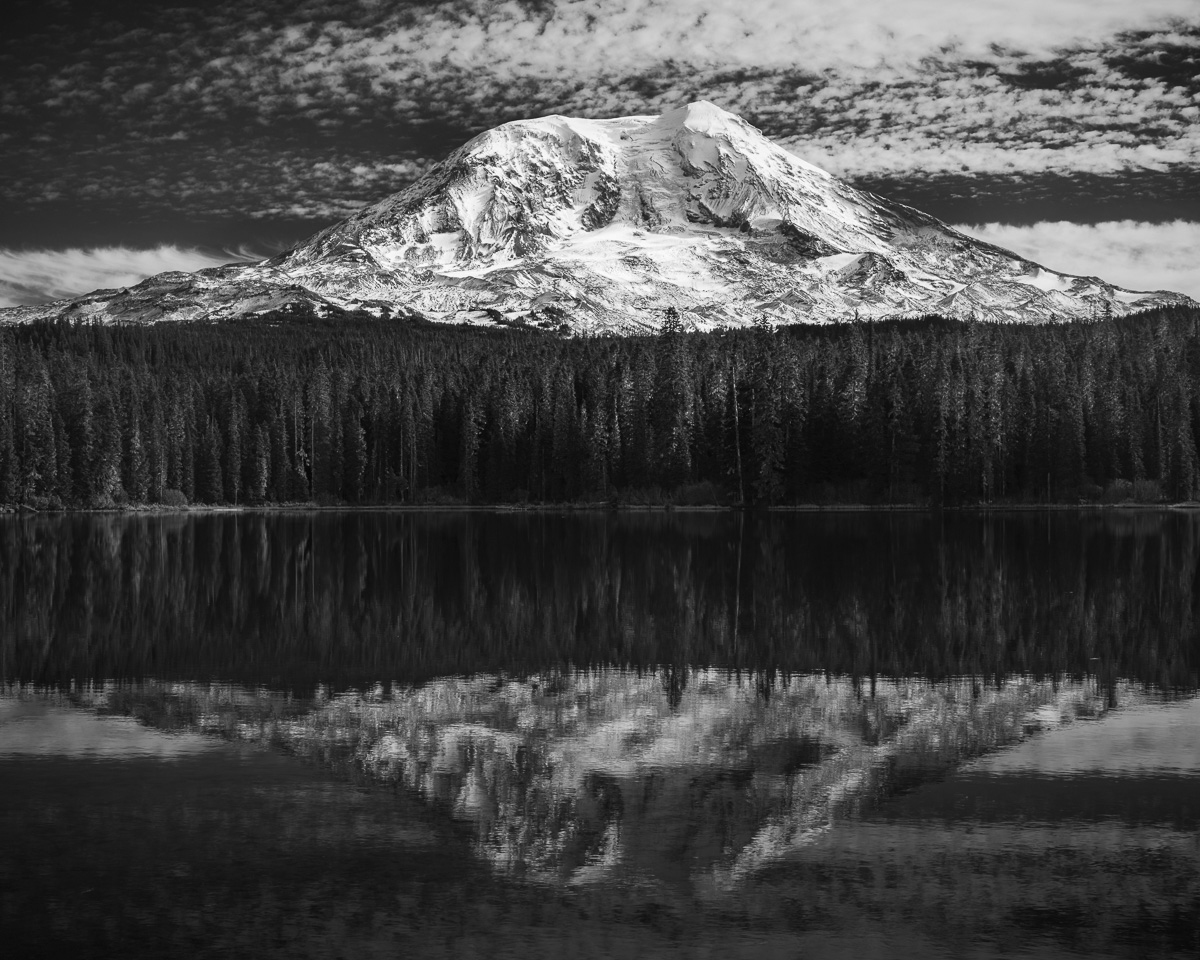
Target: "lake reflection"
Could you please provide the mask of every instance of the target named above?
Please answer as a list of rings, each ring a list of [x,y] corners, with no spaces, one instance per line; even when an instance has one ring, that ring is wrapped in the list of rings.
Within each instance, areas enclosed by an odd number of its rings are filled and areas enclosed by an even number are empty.
[[[0,522],[4,686],[0,688],[0,776],[8,803],[0,818],[0,920],[30,955],[66,945],[78,953],[339,955],[822,956],[1193,955],[1200,940],[1200,729],[1194,601],[1198,521],[1186,513],[935,518],[923,515],[646,516],[326,515],[23,519]]]

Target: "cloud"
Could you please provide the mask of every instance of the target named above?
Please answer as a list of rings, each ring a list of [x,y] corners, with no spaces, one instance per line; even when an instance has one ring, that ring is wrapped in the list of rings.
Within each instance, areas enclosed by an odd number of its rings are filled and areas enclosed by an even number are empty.
[[[4,227],[60,204],[63,236],[79,220],[150,220],[170,211],[197,218],[337,218],[406,186],[427,167],[478,132],[504,121],[556,112],[595,117],[653,113],[701,97],[741,114],[799,155],[844,177],[1102,175],[1200,168],[1200,13],[1194,0],[998,0],[984,4],[949,4],[940,0],[535,0],[435,0],[397,5],[359,0],[317,0],[300,4],[245,0],[190,9],[148,8],[124,28],[72,32],[56,23],[40,38],[0,37],[0,61],[10,65],[0,99],[0,243],[18,244],[22,227]],[[117,21],[126,15],[115,0],[93,0]]]
[[[591,75],[636,70],[662,59],[691,64],[778,68],[799,65],[815,73],[829,68],[873,71],[881,65],[915,64],[943,52],[965,57],[991,56],[997,47],[1038,55],[1069,44],[1099,40],[1119,31],[1151,24],[1167,30],[1172,20],[1196,15],[1194,0],[1143,0],[1135,6],[1124,0],[1001,0],[985,4],[948,4],[943,0],[854,0],[850,2],[778,0],[606,0],[567,0],[533,5],[519,0],[469,0],[457,3],[429,4],[415,15],[409,11],[364,31],[342,20],[312,25],[312,37],[296,24],[262,37],[279,60],[295,59],[311,65],[310,51],[317,51],[329,64],[344,56],[373,70],[405,71],[444,63],[511,76]]]
[[[1184,293],[1200,301],[1200,222],[1149,223],[1126,220],[1086,225],[1067,222],[1045,222],[1023,226],[996,223],[956,226],[959,231],[1008,249],[1057,271],[1079,275],[1093,275],[1120,286],[1134,290],[1167,290]]]
[[[248,250],[218,252],[162,246],[154,249],[134,249],[123,247],[51,250],[16,250],[0,248],[0,307],[38,304],[91,292],[97,289],[131,286],[152,275],[169,271],[194,271],[231,262],[260,259]]]

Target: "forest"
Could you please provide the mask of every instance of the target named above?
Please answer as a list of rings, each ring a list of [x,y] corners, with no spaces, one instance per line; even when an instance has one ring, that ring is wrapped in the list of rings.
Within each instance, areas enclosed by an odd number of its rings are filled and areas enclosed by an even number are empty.
[[[1091,322],[1036,325],[969,323],[941,318],[688,332],[676,315],[663,316],[656,336],[572,337],[523,327],[449,327],[407,317],[268,315],[252,320],[141,326],[49,321],[0,329],[0,504],[44,510],[159,504],[512,504],[535,503],[774,505],[848,503],[944,505],[991,503],[1176,502],[1197,499],[1200,486],[1200,309],[1176,307]]]

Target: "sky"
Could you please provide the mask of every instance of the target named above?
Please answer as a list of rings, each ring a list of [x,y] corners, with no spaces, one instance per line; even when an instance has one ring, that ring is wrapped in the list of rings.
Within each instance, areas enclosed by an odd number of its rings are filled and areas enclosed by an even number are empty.
[[[0,306],[36,302],[132,282],[151,273],[268,256],[410,183],[454,147],[500,122],[554,113],[595,118],[654,113],[701,98],[740,114],[796,154],[859,186],[920,208],[947,222],[1061,271],[1093,274],[1134,289],[1174,289],[1200,298],[1200,0],[989,0],[988,4],[929,0],[300,0],[84,0],[9,0],[0,45]]]

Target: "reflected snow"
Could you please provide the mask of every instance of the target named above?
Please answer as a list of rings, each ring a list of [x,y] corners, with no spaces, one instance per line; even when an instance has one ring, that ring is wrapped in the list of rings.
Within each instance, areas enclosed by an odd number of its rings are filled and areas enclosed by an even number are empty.
[[[797,856],[837,826],[903,790],[944,777],[965,763],[1079,719],[1095,720],[1142,703],[1146,694],[1130,683],[1101,688],[1094,680],[1038,680],[1019,676],[991,685],[970,677],[941,682],[878,679],[867,686],[848,677],[800,676],[783,680],[711,669],[636,671],[600,668],[515,678],[494,675],[443,678],[417,686],[387,686],[300,698],[233,685],[182,683],[100,684],[62,695],[17,686],[5,704],[6,716],[47,699],[88,709],[71,726],[99,725],[98,713],[121,725],[131,713],[158,730],[142,739],[193,746],[199,734],[274,747],[323,764],[353,768],[378,782],[400,784],[454,819],[472,826],[474,851],[500,874],[558,886],[637,878],[688,883],[699,896],[730,889],[779,861]],[[43,720],[63,725],[64,706],[40,707]]]

